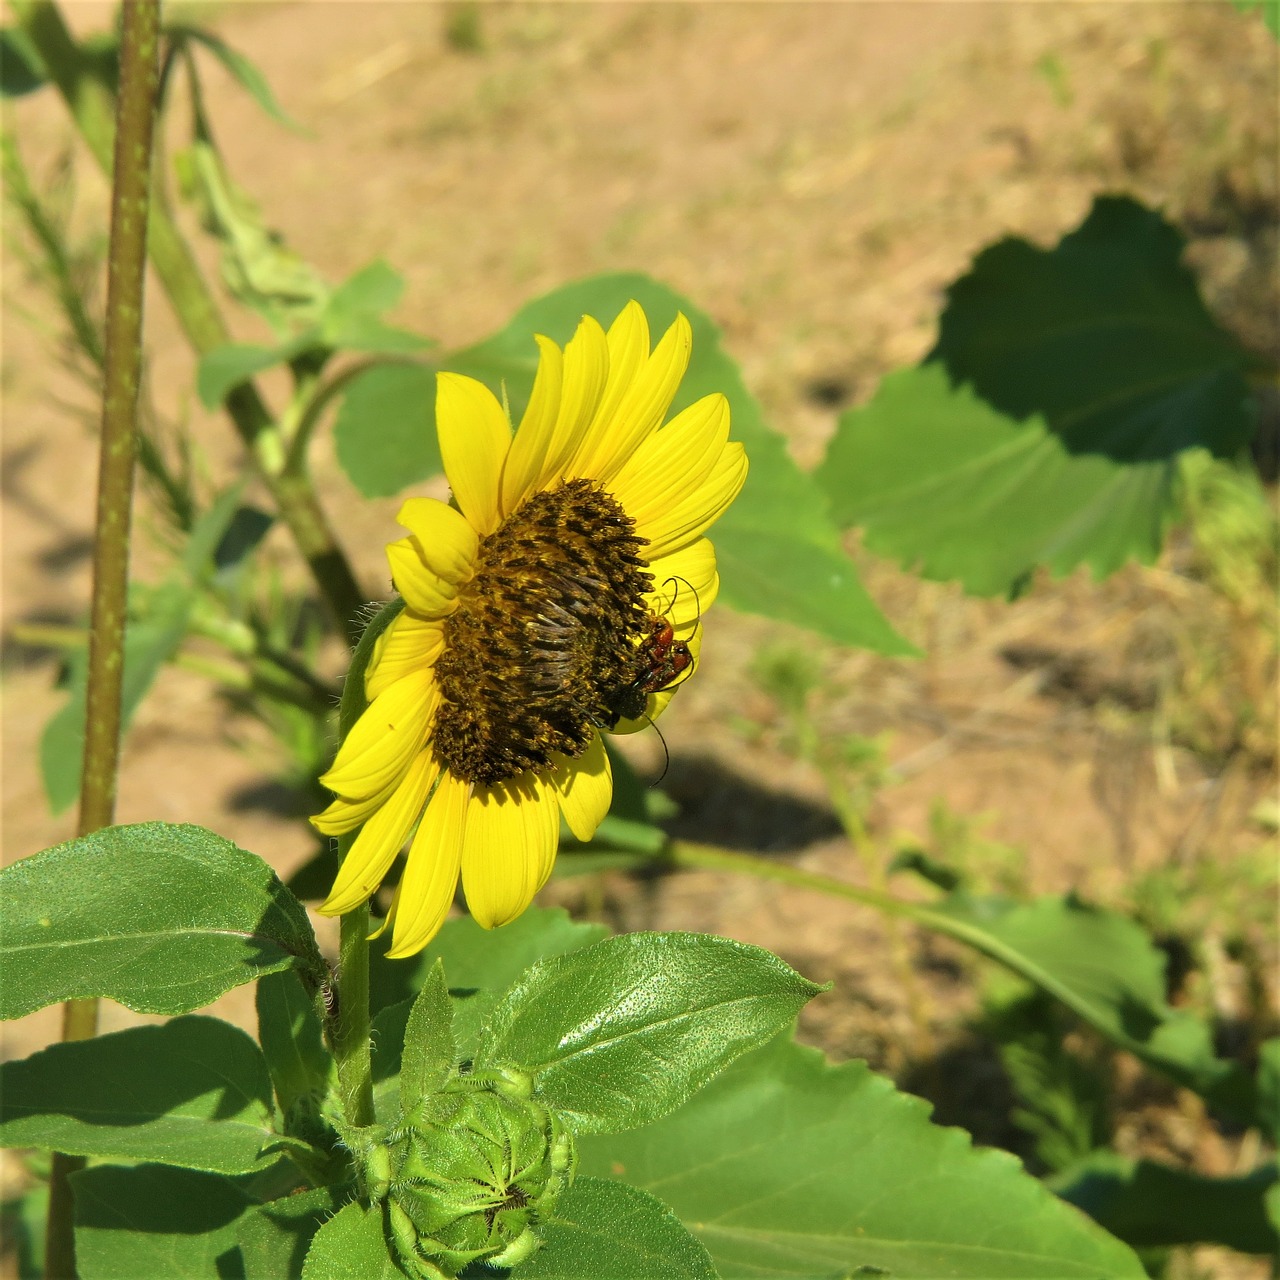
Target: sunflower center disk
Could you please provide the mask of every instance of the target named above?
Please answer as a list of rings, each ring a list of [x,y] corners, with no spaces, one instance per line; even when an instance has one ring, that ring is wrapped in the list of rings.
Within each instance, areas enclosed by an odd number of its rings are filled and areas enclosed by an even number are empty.
[[[548,768],[555,752],[577,758],[587,749],[597,726],[612,728],[621,717],[641,714],[652,664],[640,643],[651,623],[643,598],[652,583],[632,521],[620,504],[589,480],[577,479],[532,496],[480,545],[475,574],[460,590],[457,607],[444,624],[444,648],[435,666],[441,695],[434,736],[437,753],[453,774],[464,781],[491,785],[530,769]]]

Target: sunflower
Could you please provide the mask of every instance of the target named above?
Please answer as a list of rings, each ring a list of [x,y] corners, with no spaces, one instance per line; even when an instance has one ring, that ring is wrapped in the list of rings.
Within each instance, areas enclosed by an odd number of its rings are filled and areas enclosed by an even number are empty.
[[[380,636],[365,672],[367,706],[321,780],[337,797],[312,823],[329,836],[358,830],[321,912],[345,914],[370,898],[417,824],[384,928],[393,927],[391,957],[407,957],[424,948],[445,921],[460,876],[470,913],[486,929],[519,917],[552,871],[562,818],[579,840],[589,840],[610,807],[613,780],[601,732],[627,733],[654,722],[697,659],[700,617],[718,593],[715,553],[704,533],[737,495],[748,471],[743,446],[729,440],[729,407],[722,394],[707,395],[662,425],[689,362],[692,330],[681,314],[651,351],[646,314],[633,300],[608,329],[586,316],[564,350],[539,334],[540,357],[528,407],[514,433],[502,403],[481,382],[451,372],[438,374],[436,428],[454,503],[411,497],[397,515],[409,534],[387,546],[391,575],[405,606]]]

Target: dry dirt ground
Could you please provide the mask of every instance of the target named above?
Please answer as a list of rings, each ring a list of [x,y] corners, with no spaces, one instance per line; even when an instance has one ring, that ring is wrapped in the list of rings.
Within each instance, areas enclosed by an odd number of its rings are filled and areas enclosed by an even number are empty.
[[[333,280],[381,256],[408,279],[397,320],[457,347],[498,329],[520,303],[597,270],[645,270],[710,312],[755,393],[804,466],[819,459],[841,409],[869,398],[880,376],[930,348],[945,288],[982,246],[1010,233],[1048,244],[1080,222],[1098,191],[1131,192],[1183,224],[1210,305],[1254,349],[1276,347],[1276,46],[1260,23],[1219,4],[868,3],[479,5],[362,3],[183,5],[256,61],[306,135],[283,132],[216,68],[206,75],[210,112],[232,171],[297,251]],[[820,673],[824,731],[879,736],[894,771],[869,804],[878,846],[928,838],[931,809],[981,821],[947,846],[989,878],[1133,906],[1136,883],[1216,885],[1190,927],[1211,939],[1247,934],[1246,960],[1223,941],[1209,1002],[1228,1018],[1273,1002],[1270,888],[1236,890],[1275,854],[1251,813],[1275,788],[1271,675],[1250,618],[1177,570],[1191,554],[1182,538],[1155,569],[1130,568],[1106,583],[1041,581],[1017,604],[974,601],[860,555],[869,588],[896,626],[926,653],[912,662],[838,651],[761,620],[715,612],[700,673],[662,723],[673,759],[663,786],[681,806],[680,835],[794,858],[798,865],[858,880],[866,873],[837,829],[818,774],[788,751],[778,709],[751,676],[759,651],[805,645]],[[639,883],[623,877],[553,883],[547,896],[625,927],[701,928],[770,946],[812,977],[837,984],[804,1018],[803,1033],[835,1056],[865,1056],[990,1141],[1016,1142],[996,1060],[966,1026],[977,1010],[973,962],[935,940],[904,936],[911,993],[881,920],[868,911],[760,882],[699,873]],[[4,624],[75,621],[85,608],[95,459],[90,429],[64,402],[87,406],[32,323],[52,316],[10,254],[4,278]],[[199,675],[168,669],[143,707],[125,749],[118,818],[198,821],[291,870],[312,848],[304,827],[261,784],[272,768],[269,739],[218,701]],[[60,703],[52,654],[7,640],[4,666],[3,853],[9,862],[69,836],[71,816],[49,817],[36,767],[40,728]],[[1221,1135],[1189,1096],[1139,1080],[1121,1064],[1121,1145],[1225,1174],[1245,1160],[1238,1135]],[[154,402],[170,418],[186,417],[219,478],[243,465],[224,422],[201,411],[192,394],[192,361],[161,298],[153,291],[148,317]],[[364,502],[345,481],[322,438],[314,460],[322,495],[371,597],[388,589],[381,558],[397,502]],[[42,93],[8,107],[8,119],[36,176],[49,177],[71,139],[59,102]],[[103,185],[84,163],[76,165],[79,231],[102,227]],[[24,1054],[54,1033],[51,1010],[7,1029],[4,1053]],[[1224,1256],[1202,1251],[1183,1274],[1252,1274]],[[106,24],[103,4],[66,6],[80,31]],[[640,766],[658,766],[656,741],[634,743]],[[153,565],[144,504],[137,563]],[[1239,707],[1265,706],[1242,743]],[[242,314],[232,324],[246,341],[266,334]],[[251,1003],[236,992],[223,1011],[243,1020]],[[1213,668],[1198,684],[1187,672],[1199,660]]]

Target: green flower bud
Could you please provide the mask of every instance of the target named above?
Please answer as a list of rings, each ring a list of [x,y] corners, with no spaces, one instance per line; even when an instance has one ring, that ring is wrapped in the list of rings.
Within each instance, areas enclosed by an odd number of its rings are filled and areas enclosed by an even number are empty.
[[[529,1257],[541,1243],[536,1227],[550,1215],[561,1192],[571,1183],[577,1160],[572,1137],[556,1116],[530,1098],[531,1082],[522,1072],[504,1071],[458,1077],[418,1108],[407,1124],[388,1135],[384,1149],[390,1158],[388,1224],[393,1244],[406,1267],[420,1275],[453,1274],[477,1259],[508,1267]]]

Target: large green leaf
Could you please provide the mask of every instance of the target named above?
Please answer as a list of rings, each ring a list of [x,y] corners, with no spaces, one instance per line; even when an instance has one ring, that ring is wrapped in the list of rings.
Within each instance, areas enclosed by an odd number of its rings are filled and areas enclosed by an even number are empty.
[[[205,1005],[236,985],[292,966],[315,983],[328,973],[304,910],[261,859],[201,827],[153,822],[105,829],[36,854],[0,871],[0,959],[5,977],[0,989],[0,1017],[15,1018],[52,1003],[80,997],[108,997],[142,1013],[180,1014]]]
[[[581,1176],[557,1204],[555,1216],[541,1229],[545,1244],[530,1260],[514,1269],[517,1280],[716,1280],[716,1271],[706,1250],[664,1203],[652,1196],[625,1183]]]
[[[365,1209],[356,1202],[347,1205],[322,1226],[312,1241],[302,1273],[303,1280],[404,1280],[404,1274],[391,1257],[386,1246],[380,1208]]]
[[[418,365],[377,365],[357,375],[347,387],[334,427],[337,459],[354,485],[366,497],[389,497],[443,469],[434,426],[435,370]]]
[[[274,1131],[270,1080],[262,1053],[250,1037],[227,1023],[207,1017],[183,1017],[160,1026],[138,1027],[82,1041],[58,1043],[23,1060],[0,1064],[0,1146],[49,1148],[70,1154],[129,1158],[222,1173],[247,1173],[258,1169],[279,1141]]]
[[[806,1002],[821,990],[769,952],[727,939],[690,933],[635,933],[609,938],[576,951],[537,963],[514,985],[493,1012],[476,1057],[479,1064],[513,1063],[533,1075],[535,1096],[564,1114],[577,1132],[610,1131],[644,1124],[676,1107],[738,1056],[765,1041],[791,1022]]]
[[[1087,1213],[1114,1234],[1136,1248],[1156,1248],[1184,1244],[1218,1244],[1241,1252],[1275,1255],[1280,1248],[1280,1236],[1268,1218],[1266,1196],[1277,1184],[1277,1170],[1274,1161],[1243,1177],[1214,1178],[1150,1161],[1136,1161],[1102,1150],[1052,1183],[1058,1194]]]
[[[818,1053],[782,1038],[733,1066],[684,1107],[656,1124],[627,1134],[581,1139],[582,1173],[623,1179],[660,1197],[707,1247],[723,1280],[891,1274],[897,1280],[1125,1280],[1141,1280],[1145,1271],[1129,1249],[1048,1192],[1003,1151],[973,1149],[967,1133],[930,1124],[926,1103],[898,1092],[860,1062],[831,1067]]]
[[[234,1232],[239,1248],[244,1280],[287,1280],[300,1275],[308,1248],[316,1232],[338,1210],[339,1194],[335,1188],[322,1187],[305,1191],[301,1190],[277,1200],[248,1208],[235,1223]]]
[[[259,1038],[282,1114],[287,1116],[297,1104],[323,1094],[335,1079],[336,1066],[323,1041],[322,1026],[314,1003],[294,971],[284,970],[261,978],[255,991]]]
[[[1179,262],[1184,241],[1160,216],[1125,198],[1099,198],[1086,221],[1050,251],[1009,238],[980,253],[971,272],[952,286],[937,349],[927,364],[888,377],[871,403],[845,415],[818,475],[839,523],[863,526],[867,547],[912,565],[929,577],[959,579],[973,593],[1014,592],[1038,564],[1060,575],[1086,563],[1101,577],[1131,558],[1154,559],[1171,509],[1179,454],[1197,446],[1230,457],[1249,439],[1253,426],[1244,375],[1248,357],[1204,308],[1191,273]]]
[[[154,1165],[123,1168],[107,1165],[86,1169],[72,1176],[75,1205],[77,1271],[81,1280],[221,1280],[238,1272],[226,1268],[237,1252],[236,1222],[251,1205],[249,1198],[234,1182],[222,1176]]]
[[[382,948],[371,949],[370,1006],[375,1010],[415,997],[437,959],[443,960],[450,990],[488,992],[496,1000],[530,965],[543,958],[573,951],[602,939],[609,933],[604,926],[573,921],[565,910],[533,907],[500,931],[484,930],[469,916],[449,920],[423,954],[414,961],[388,961]]]
[[[1209,1026],[1190,1012],[1172,1009],[1165,1000],[1165,956],[1135,922],[1122,915],[1089,906],[1076,899],[1047,896],[1026,904],[954,897],[915,916],[923,923],[938,925],[990,955],[1063,1002],[1108,1039],[1248,1122],[1255,1106],[1253,1082],[1238,1064],[1216,1057]]]

